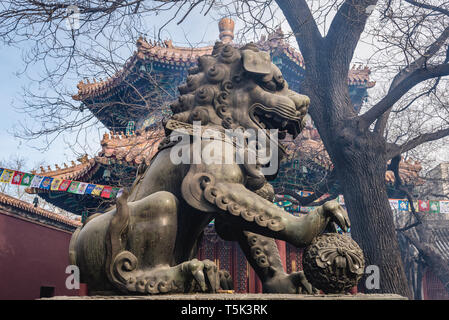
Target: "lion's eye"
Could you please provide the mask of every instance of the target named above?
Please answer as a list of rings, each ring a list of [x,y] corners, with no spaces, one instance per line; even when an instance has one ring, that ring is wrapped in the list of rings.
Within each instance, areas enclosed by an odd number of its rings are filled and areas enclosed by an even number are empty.
[[[277,90],[277,86],[275,82],[273,81],[270,81],[266,82],[262,82],[261,86],[265,89],[271,91],[275,91]]]

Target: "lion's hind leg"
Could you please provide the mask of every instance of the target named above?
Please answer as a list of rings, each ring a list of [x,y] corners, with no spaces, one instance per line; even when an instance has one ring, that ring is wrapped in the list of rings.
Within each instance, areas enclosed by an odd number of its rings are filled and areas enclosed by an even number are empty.
[[[106,262],[106,273],[110,281],[121,291],[128,291],[128,286],[130,282],[136,281],[152,268],[171,265],[173,261],[173,254],[177,230],[178,199],[171,192],[160,191],[134,202],[128,202],[126,192],[117,201],[117,206],[110,221],[106,236],[107,257]]]

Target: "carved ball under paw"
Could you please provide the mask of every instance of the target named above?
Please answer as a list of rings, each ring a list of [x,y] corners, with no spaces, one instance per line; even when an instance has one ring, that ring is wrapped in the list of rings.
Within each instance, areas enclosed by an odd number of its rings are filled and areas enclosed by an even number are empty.
[[[364,258],[363,253],[357,243],[348,236],[335,233],[329,233],[316,237],[308,247],[304,250],[303,259],[303,265],[304,273],[309,282],[316,288],[322,290],[325,294],[342,293],[346,293],[352,288],[357,285],[363,274],[364,266]]]

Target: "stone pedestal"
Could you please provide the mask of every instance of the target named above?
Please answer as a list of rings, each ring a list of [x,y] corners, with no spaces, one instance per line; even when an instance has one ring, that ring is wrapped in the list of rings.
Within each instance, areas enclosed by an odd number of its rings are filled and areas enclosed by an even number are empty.
[[[82,296],[78,297],[68,296],[58,296],[51,298],[45,298],[41,300],[131,300],[168,301],[196,300],[199,301],[214,301],[227,300],[242,301],[249,300],[253,301],[258,300],[262,301],[266,300],[271,301],[279,300],[283,301],[304,300],[407,300],[407,298],[396,294],[357,294],[353,295],[349,294],[343,295],[339,294],[331,295],[312,295],[290,294],[235,294],[219,293],[217,294],[179,294],[165,295],[143,296]]]

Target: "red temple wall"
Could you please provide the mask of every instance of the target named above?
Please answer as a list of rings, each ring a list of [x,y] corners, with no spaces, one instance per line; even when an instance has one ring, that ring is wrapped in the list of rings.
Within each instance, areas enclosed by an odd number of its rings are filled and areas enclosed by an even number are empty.
[[[422,280],[423,294],[423,300],[449,300],[449,295],[445,289],[443,284],[438,278],[432,271],[428,269],[425,273]]]
[[[0,209],[0,299],[36,299],[40,297],[40,290],[41,286],[55,287],[54,295],[78,295],[78,290],[68,290],[65,286],[65,282],[68,275],[64,272],[69,264],[68,251],[71,233],[9,215]]]

